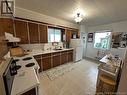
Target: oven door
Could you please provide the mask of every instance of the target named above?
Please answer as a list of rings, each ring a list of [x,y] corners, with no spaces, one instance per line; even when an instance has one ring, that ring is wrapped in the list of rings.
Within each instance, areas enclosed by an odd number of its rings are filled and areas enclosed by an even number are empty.
[[[15,64],[13,60],[12,59],[8,66],[6,70],[3,75],[3,78],[5,87],[6,95],[11,95],[11,91],[13,83],[15,73],[16,75],[17,73],[17,72],[15,68]]]

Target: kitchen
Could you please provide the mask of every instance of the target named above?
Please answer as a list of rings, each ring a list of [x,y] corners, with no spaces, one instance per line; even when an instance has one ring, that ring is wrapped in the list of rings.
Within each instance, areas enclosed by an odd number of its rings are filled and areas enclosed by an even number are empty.
[[[81,18],[82,22],[76,20],[81,14],[77,12],[74,18],[76,22],[69,21],[62,19],[60,14],[56,16],[55,13],[58,10],[59,6],[65,3],[56,1],[53,4],[55,6],[57,2],[58,4],[55,9],[52,5],[49,9],[50,12],[54,9],[54,15],[46,11],[48,7],[49,2],[45,0],[41,2],[44,4],[39,4],[39,2],[31,2],[22,0],[10,1],[2,0],[1,4],[0,33],[0,75],[1,79],[0,82],[1,86],[0,95],[85,95],[89,94],[92,95],[100,93],[106,93],[113,92],[108,95],[116,93],[122,93],[126,95],[126,91],[122,89],[123,83],[121,86],[121,82],[123,75],[122,69],[126,70],[125,66],[126,60],[126,51],[127,39],[126,26],[127,22],[125,16],[121,17],[123,20],[116,19],[116,21],[105,22],[98,24],[96,24],[100,22],[92,23],[85,23],[85,19]],[[92,5],[92,2],[86,0],[85,2]],[[102,0],[103,7],[107,8]],[[11,81],[8,81],[8,76],[11,77]],[[33,6],[34,4],[42,7]],[[62,6],[63,10],[67,8]],[[117,0],[116,3],[120,2],[120,0]],[[70,1],[67,3],[75,3]],[[78,4],[82,2],[74,2]],[[26,4],[30,4],[29,6]],[[3,10],[5,6],[5,10]],[[124,4],[124,2],[121,3]]]

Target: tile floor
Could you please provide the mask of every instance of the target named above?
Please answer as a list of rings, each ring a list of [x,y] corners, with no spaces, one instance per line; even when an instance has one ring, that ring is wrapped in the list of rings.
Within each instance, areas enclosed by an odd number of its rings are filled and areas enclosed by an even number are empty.
[[[94,95],[95,93],[96,83],[98,70],[97,68],[98,64],[94,62],[87,60],[83,59],[83,60],[72,64],[76,65],[75,66],[75,67],[72,71],[68,72],[65,74],[61,76],[60,76],[54,80],[51,81],[45,73],[41,73],[40,76],[40,95]]]

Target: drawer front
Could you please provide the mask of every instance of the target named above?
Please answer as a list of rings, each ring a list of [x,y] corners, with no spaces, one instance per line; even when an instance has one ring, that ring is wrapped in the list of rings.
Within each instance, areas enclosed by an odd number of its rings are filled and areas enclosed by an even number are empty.
[[[69,53],[74,51],[72,50],[68,50]]]
[[[51,53],[46,53],[48,54],[42,54],[42,58],[49,57],[51,56]]]
[[[60,57],[60,52],[56,52],[51,54],[54,56],[58,56],[59,55]]]
[[[69,51],[62,51],[61,54],[65,54]]]
[[[35,59],[39,59],[43,56],[41,55],[35,55],[34,57]]]

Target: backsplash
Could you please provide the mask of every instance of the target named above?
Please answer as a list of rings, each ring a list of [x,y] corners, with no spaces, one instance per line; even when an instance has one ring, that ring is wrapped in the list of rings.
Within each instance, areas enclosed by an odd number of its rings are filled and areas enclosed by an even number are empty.
[[[20,46],[26,51],[34,51],[47,50],[51,50],[56,48],[56,46],[59,47],[63,48],[63,43],[62,42],[58,42],[57,45],[53,45],[53,43],[49,43],[41,44],[22,44],[18,46]]]

